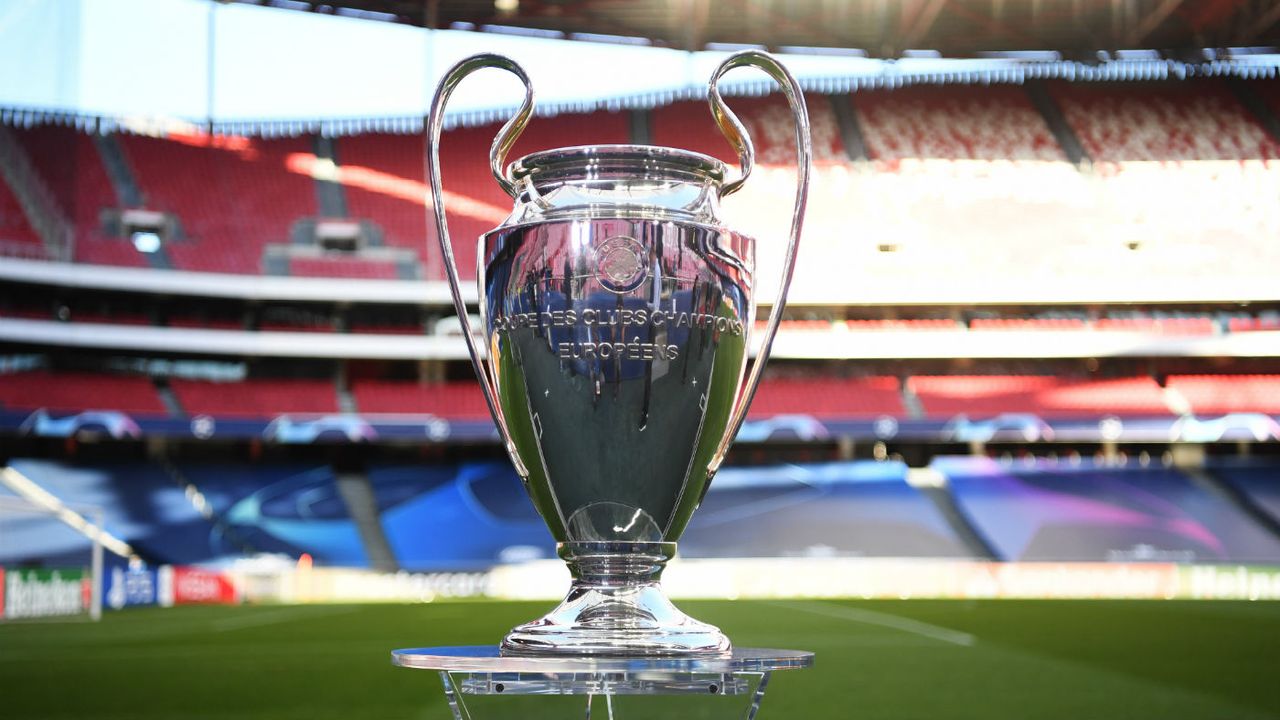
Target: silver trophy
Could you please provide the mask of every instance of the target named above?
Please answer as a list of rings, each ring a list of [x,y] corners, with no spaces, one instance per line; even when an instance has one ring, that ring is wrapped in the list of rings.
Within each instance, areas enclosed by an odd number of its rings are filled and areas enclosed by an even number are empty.
[[[731,643],[719,629],[686,616],[667,599],[659,584],[661,573],[747,414],[783,312],[793,271],[807,196],[811,157],[808,114],[799,84],[772,56],[747,50],[726,58],[709,81],[709,102],[714,119],[740,158],[741,174],[729,181],[724,163],[703,154],[670,148],[636,145],[577,146],[534,153],[504,167],[504,159],[533,113],[534,93],[525,71],[510,59],[494,54],[475,55],[451,67],[435,93],[429,119],[428,169],[436,226],[456,307],[473,365],[507,451],[535,506],[548,525],[574,578],[566,600],[544,617],[514,628],[501,643],[504,655],[729,655]],[[748,133],[721,98],[717,83],[727,71],[742,66],[758,67],[779,83],[795,117],[798,181],[781,283],[755,363],[746,371],[755,311],[755,239],[724,225],[719,216],[719,199],[739,189],[752,170],[754,153]],[[490,149],[490,170],[498,183],[514,200],[514,210],[502,225],[478,238],[478,287],[486,353],[476,346],[467,317],[447,226],[439,163],[439,147],[445,104],[466,75],[483,68],[501,68],[518,76],[527,90],[520,110],[503,126]]]

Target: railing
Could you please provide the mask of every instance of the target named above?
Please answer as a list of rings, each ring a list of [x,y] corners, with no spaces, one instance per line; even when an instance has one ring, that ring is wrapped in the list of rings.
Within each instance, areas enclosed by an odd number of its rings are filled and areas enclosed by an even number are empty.
[[[48,259],[71,261],[74,257],[74,245],[75,235],[72,224],[65,218],[51,192],[45,185],[31,164],[30,160],[9,128],[0,124],[0,175],[2,180],[8,183],[34,228],[46,246]]]

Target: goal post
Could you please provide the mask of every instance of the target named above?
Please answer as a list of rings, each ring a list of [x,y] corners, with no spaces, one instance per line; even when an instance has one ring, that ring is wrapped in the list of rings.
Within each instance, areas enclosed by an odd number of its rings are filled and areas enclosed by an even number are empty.
[[[54,507],[19,496],[0,494],[0,622],[34,619],[101,619],[104,578],[103,509],[92,506],[69,506],[64,504]]]

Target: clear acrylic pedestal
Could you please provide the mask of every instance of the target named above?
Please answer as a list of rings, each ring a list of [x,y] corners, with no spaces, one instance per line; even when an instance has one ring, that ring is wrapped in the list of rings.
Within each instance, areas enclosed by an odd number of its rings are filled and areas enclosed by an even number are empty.
[[[501,656],[498,646],[457,646],[393,650],[392,661],[395,666],[438,671],[453,720],[539,720],[543,718],[590,719],[593,711],[610,720],[677,718],[684,720],[754,720],[774,671],[808,668],[813,664],[813,652],[737,647],[729,657],[587,657]]]

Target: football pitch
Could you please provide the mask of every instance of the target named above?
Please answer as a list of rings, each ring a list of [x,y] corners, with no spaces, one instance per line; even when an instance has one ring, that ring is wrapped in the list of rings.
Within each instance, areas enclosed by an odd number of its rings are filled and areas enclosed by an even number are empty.
[[[686,601],[679,604],[696,617],[720,625],[739,646],[810,649],[818,654],[814,669],[775,674],[759,719],[815,720],[819,718],[1037,720],[1280,718],[1280,603],[1147,601],[1001,601]],[[436,673],[392,668],[388,651],[397,647],[494,643],[510,626],[542,613],[548,603],[458,602],[411,605],[360,605],[192,607],[109,612],[101,622],[0,624],[0,717],[15,720],[30,718],[423,719],[449,719]],[[524,709],[517,720],[543,720]]]

